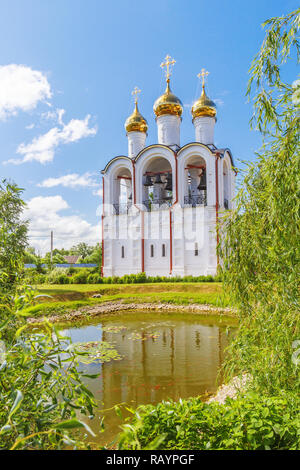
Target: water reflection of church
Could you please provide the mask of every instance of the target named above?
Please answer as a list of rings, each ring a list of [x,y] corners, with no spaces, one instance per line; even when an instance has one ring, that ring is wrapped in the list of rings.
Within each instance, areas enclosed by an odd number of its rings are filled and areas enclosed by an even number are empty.
[[[205,90],[204,77],[208,74],[203,70],[200,75],[203,79],[201,96],[192,106],[192,117],[195,130],[195,140],[183,146],[180,143],[180,129],[183,107],[181,101],[170,90],[170,67],[176,62],[167,55],[165,63],[161,65],[166,67],[167,86],[165,92],[153,103],[158,133],[158,143],[146,146],[147,122],[139,111],[136,97],[134,113],[126,120],[125,126],[128,139],[128,156],[118,156],[109,161],[103,171],[103,192],[104,210],[102,220],[103,276],[145,272],[149,275],[188,275],[215,274],[218,262],[216,252],[216,222],[221,211],[232,208],[235,179],[232,156],[229,149],[218,149],[214,143],[214,131],[216,120],[216,108],[214,102],[208,98]]]
[[[176,399],[192,396],[196,396],[216,388],[216,378],[223,360],[224,348],[227,342],[227,337],[218,327],[202,325],[194,322],[189,325],[185,324],[173,326],[160,326],[160,335],[157,339],[135,340],[128,340],[128,332],[111,333],[103,332],[103,341],[114,342],[119,353],[124,356],[123,360],[106,364],[102,368],[101,383],[100,390],[101,394],[100,398],[104,403],[104,407],[108,408],[122,402],[138,404],[156,402],[169,397]]]

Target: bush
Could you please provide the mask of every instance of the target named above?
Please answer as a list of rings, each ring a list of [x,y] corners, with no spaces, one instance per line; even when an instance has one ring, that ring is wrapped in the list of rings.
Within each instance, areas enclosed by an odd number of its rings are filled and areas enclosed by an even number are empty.
[[[103,283],[103,278],[102,278],[100,273],[92,273],[88,275],[87,279],[87,283],[90,284],[99,284]]]
[[[80,271],[73,275],[71,279],[72,279],[72,283],[77,284],[85,284],[87,283],[87,279],[89,274],[88,270],[84,269],[80,269]]]
[[[42,284],[46,283],[53,284],[87,284],[125,284],[144,283],[177,282],[219,282],[222,280],[220,275],[214,277],[210,275],[206,276],[187,276],[183,277],[177,276],[173,277],[159,276],[148,276],[144,273],[132,274],[127,274],[121,277],[117,276],[102,278],[98,268],[77,268],[72,267],[68,268],[54,268],[46,275],[38,274],[36,268],[29,268],[25,270],[25,280],[31,284]]]
[[[46,282],[50,284],[63,284],[67,282],[60,282],[61,277],[63,276],[67,277],[67,269],[61,268],[53,268],[46,276]]]
[[[66,274],[62,274],[57,277],[58,284],[68,284],[70,283],[70,279]]]
[[[204,403],[198,397],[185,400],[162,402],[155,406],[151,405],[140,406],[135,413],[130,426],[123,426],[123,433],[120,437],[119,449],[157,448],[166,450],[171,449],[209,450],[222,449],[244,450],[269,449],[300,449],[300,402],[290,397],[265,397],[249,394],[248,396],[234,400],[228,398],[224,405],[214,402],[210,404]]]

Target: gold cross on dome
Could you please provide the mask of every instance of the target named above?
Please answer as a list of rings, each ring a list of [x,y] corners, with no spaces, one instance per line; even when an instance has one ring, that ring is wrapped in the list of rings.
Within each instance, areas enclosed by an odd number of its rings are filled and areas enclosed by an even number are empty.
[[[138,101],[138,94],[141,93],[141,90],[136,86],[132,92],[132,95],[135,95],[134,102],[137,103]]]
[[[165,62],[162,62],[160,65],[161,68],[166,68],[165,75],[166,73],[166,79],[169,80],[171,73],[171,68],[169,67],[175,66],[173,65],[177,62],[173,59],[172,59],[170,55],[167,55],[165,58]]]
[[[204,88],[205,83],[205,79],[209,74],[211,72],[206,71],[203,67],[201,71],[197,76],[199,79],[202,78],[202,85]]]

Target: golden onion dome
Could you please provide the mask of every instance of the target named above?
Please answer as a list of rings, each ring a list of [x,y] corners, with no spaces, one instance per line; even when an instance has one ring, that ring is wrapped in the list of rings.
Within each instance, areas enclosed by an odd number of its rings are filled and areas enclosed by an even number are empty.
[[[202,92],[200,97],[193,105],[191,111],[193,117],[193,121],[196,117],[214,117],[215,119],[216,113],[216,106],[214,102],[207,97],[205,90],[204,83],[202,86]]]
[[[167,85],[165,93],[158,98],[155,102],[153,108],[155,115],[158,117],[162,115],[172,115],[181,116],[183,109],[182,103],[179,98],[174,95],[171,91],[169,83],[169,78],[167,81]]]
[[[146,133],[148,128],[147,122],[146,120],[141,114],[138,109],[137,102],[135,102],[135,108],[133,112],[127,119],[125,122],[125,129],[127,133],[130,132],[136,131],[137,132],[142,132]]]

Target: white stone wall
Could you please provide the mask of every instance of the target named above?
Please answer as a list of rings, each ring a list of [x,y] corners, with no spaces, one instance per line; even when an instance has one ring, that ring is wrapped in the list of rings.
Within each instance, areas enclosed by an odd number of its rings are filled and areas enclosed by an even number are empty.
[[[172,223],[172,242],[170,238],[170,210],[144,212],[144,269],[147,275],[152,276],[160,275],[165,276],[204,275],[215,274],[217,266],[215,231],[215,209],[201,206],[194,208],[181,208],[179,206],[171,211]],[[138,211],[130,215],[108,216],[104,218],[105,237],[113,233],[117,237],[112,240],[104,238],[104,276],[121,275],[141,272],[142,266],[141,215]],[[165,244],[165,256],[163,256],[162,245]],[[122,258],[122,245],[124,249],[124,258]],[[170,257],[172,243],[172,264]],[[150,249],[153,244],[153,251]]]

